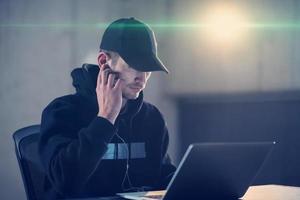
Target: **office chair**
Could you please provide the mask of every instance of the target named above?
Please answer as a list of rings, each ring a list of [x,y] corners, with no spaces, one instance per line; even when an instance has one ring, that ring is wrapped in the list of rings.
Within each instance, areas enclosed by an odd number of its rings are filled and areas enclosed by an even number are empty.
[[[19,165],[26,193],[27,199],[32,200],[41,199],[43,191],[43,183],[45,176],[39,157],[38,152],[38,142],[39,138],[40,126],[38,125],[33,125],[17,130],[13,135],[13,139],[15,143],[15,147],[16,155]]]

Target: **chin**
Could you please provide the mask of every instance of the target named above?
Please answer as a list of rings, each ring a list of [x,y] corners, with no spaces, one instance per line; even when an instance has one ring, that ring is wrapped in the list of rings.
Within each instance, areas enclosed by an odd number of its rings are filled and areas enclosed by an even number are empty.
[[[129,93],[121,95],[123,96],[123,98],[130,100],[132,100],[137,99],[140,93],[141,92],[137,93],[131,93],[129,95]]]

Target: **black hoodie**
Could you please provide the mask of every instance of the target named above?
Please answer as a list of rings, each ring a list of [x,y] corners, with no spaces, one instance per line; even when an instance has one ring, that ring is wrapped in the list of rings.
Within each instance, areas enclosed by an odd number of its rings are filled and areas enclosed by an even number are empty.
[[[125,107],[118,116],[114,125],[104,118],[97,117],[98,107],[95,90],[98,71],[97,65],[84,64],[82,68],[77,68],[72,71],[73,84],[76,89],[76,93],[58,98],[51,102],[43,111],[41,123],[41,135],[39,143],[39,154],[47,176],[44,184],[45,192],[45,199],[51,199],[73,197],[112,196],[117,192],[121,192],[130,187],[140,188],[147,185],[149,189],[164,189],[175,170],[166,153],[168,145],[168,132],[162,115],[156,107],[144,101],[142,91],[137,99],[128,101]],[[125,175],[128,161],[128,176]]]

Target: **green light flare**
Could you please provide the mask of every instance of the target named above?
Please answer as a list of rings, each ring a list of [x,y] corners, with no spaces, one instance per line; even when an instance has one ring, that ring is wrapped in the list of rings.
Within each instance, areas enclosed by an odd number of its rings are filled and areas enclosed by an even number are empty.
[[[83,30],[90,29],[104,29],[110,24],[104,23],[47,23],[43,24],[31,23],[0,23],[0,29],[7,29],[11,28],[16,29],[85,29]],[[245,23],[237,25],[237,27],[249,29],[256,29],[279,30],[294,30],[300,29],[300,22],[279,22],[275,23]],[[149,26],[153,28],[168,29],[203,29],[212,27],[213,25],[206,23],[148,23]],[[131,27],[139,27],[134,25]]]

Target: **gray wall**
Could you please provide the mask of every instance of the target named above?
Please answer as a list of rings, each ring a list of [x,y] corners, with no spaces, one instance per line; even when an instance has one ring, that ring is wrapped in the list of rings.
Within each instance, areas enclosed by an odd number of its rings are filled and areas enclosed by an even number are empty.
[[[69,74],[72,69],[79,66],[84,62],[95,63],[100,39],[103,29],[87,24],[102,23],[108,23],[120,17],[134,16],[149,23],[169,21],[178,22],[182,21],[194,22],[201,18],[201,13],[211,2],[218,3],[218,1],[209,1],[133,0],[92,0],[88,1],[70,0],[57,0],[47,1],[29,0],[25,1],[17,0],[1,0],[0,5],[0,107],[0,156],[1,160],[0,171],[0,199],[26,199],[15,155],[11,136],[16,129],[40,122],[40,114],[49,101],[58,96],[73,92]],[[163,112],[169,126],[171,136],[170,153],[174,160],[178,164],[177,149],[177,110],[173,98],[179,96],[190,94],[247,91],[261,91],[299,89],[300,84],[299,35],[299,29],[269,29],[251,30],[242,45],[228,48],[207,45],[201,36],[201,30],[180,28],[154,28],[158,41],[159,53],[162,59],[171,70],[171,74],[167,76],[161,73],[154,73],[145,92],[146,99],[157,105]],[[284,1],[276,0],[233,1],[255,21],[271,20],[272,22],[299,20],[299,4],[297,0],[290,0]],[[71,24],[80,24],[77,26],[68,26]]]

